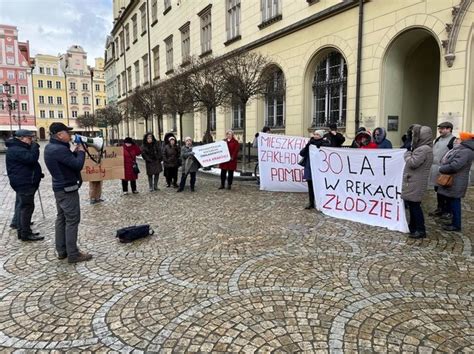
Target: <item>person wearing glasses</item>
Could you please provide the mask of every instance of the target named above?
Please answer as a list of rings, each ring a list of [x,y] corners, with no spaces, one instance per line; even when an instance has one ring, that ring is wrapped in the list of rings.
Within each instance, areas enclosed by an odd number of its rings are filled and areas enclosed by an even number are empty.
[[[16,227],[18,234],[18,238],[23,241],[37,241],[45,239],[37,233],[34,233],[31,229],[31,219],[35,208],[34,201],[34,196],[39,187],[40,181],[44,177],[39,161],[39,145],[33,141],[33,133],[24,129],[20,129],[15,132],[15,137],[5,142],[8,149],[6,155],[6,163],[7,173],[11,186],[16,193],[18,204],[15,205]]]
[[[85,162],[85,151],[81,144],[77,145],[74,152],[70,150],[71,132],[72,128],[60,123],[55,122],[50,125],[49,129],[51,137],[49,142],[45,148],[45,154],[44,159],[47,167],[52,177],[52,186],[56,201],[57,213],[57,217],[55,225],[55,236],[56,250],[58,254],[58,259],[68,259],[68,263],[74,263],[91,260],[92,255],[80,251],[77,245],[78,229],[80,221],[80,208],[79,189],[82,183],[81,175],[81,171]]]

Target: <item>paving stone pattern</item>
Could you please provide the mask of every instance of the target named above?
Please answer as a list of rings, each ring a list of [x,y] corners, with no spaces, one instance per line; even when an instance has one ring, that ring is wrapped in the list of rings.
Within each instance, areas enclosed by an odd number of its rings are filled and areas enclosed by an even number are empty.
[[[55,259],[54,242],[55,207],[50,177],[46,176],[40,189],[46,216],[42,217],[38,200],[34,216],[34,228],[47,237],[44,242],[26,243],[17,240],[15,231],[9,228],[14,202],[14,194],[9,186],[7,177],[2,174],[0,181],[0,352],[71,350],[79,351],[168,352],[293,352],[297,351],[320,352],[474,352],[474,269],[472,244],[474,240],[473,189],[463,201],[463,233],[442,233],[438,221],[427,217],[428,238],[421,241],[410,240],[403,234],[361,224],[329,218],[315,211],[302,210],[308,196],[301,194],[259,192],[254,182],[235,181],[232,191],[218,190],[219,181],[213,177],[198,175],[196,191],[179,193],[160,182],[160,192],[148,193],[144,174],[139,181],[140,194],[123,196],[119,180],[104,183],[104,203],[89,206],[87,182],[81,190],[82,218],[79,237],[81,249],[94,254],[93,260],[75,265]],[[131,244],[119,244],[114,237],[117,228],[149,222],[156,231],[155,235]],[[432,209],[434,194],[430,192],[424,204],[425,210]],[[4,170],[4,155],[0,155],[0,171]]]

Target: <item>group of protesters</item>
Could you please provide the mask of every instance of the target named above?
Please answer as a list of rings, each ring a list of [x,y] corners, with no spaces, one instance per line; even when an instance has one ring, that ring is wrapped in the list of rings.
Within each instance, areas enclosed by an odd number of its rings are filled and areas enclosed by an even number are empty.
[[[406,149],[404,157],[406,163],[403,173],[402,197],[409,212],[409,222],[410,238],[421,239],[426,237],[425,221],[421,203],[429,184],[433,186],[437,196],[437,207],[428,215],[447,222],[441,227],[446,231],[461,231],[461,199],[465,196],[469,181],[469,175],[472,162],[474,158],[474,134],[463,133],[457,138],[452,134],[453,126],[451,122],[444,122],[438,125],[439,136],[433,141],[433,133],[430,127],[417,124],[411,125],[406,133],[402,138],[402,148]],[[315,209],[315,200],[309,155],[309,146],[314,145],[319,148],[324,146],[341,147],[345,140],[341,133],[337,133],[337,125],[331,125],[328,132],[324,130],[315,130],[307,144],[300,152],[304,162],[304,177],[308,185],[309,204],[304,209]],[[385,129],[381,127],[374,129],[373,134],[362,126],[357,132],[350,148],[373,149],[392,149],[392,144],[387,138]],[[446,183],[440,181],[441,174],[451,181]]]
[[[438,125],[439,137],[433,141],[433,134],[430,127],[416,124],[411,126],[403,138],[403,147],[407,150],[404,156],[406,163],[403,175],[402,197],[410,215],[409,224],[410,238],[426,238],[426,231],[421,202],[430,180],[437,194],[437,207],[428,215],[448,221],[442,228],[447,231],[461,231],[461,201],[467,190],[471,165],[474,158],[474,134],[462,133],[457,139],[452,135],[453,126],[449,121]],[[81,171],[85,162],[85,149],[79,143],[73,152],[70,148],[71,128],[61,123],[52,123],[49,129],[51,137],[45,149],[44,161],[52,177],[52,187],[56,201],[57,215],[55,226],[55,240],[58,259],[67,259],[71,263],[86,261],[92,258],[90,254],[80,251],[77,245],[78,226],[80,221],[80,203],[78,191],[82,184]],[[123,141],[124,175],[122,182],[122,194],[128,194],[129,181],[133,195],[138,193],[136,181],[140,173],[136,157],[141,155],[145,162],[149,191],[154,192],[158,190],[159,175],[164,170],[167,188],[175,187],[178,193],[184,191],[186,180],[190,175],[190,191],[195,192],[196,174],[201,165],[194,155],[192,137],[186,137],[184,146],[179,147],[175,136],[171,133],[166,134],[164,147],[159,143],[152,133],[145,133],[141,149],[130,136]],[[7,143],[6,165],[10,183],[16,194],[15,211],[11,227],[17,229],[19,239],[23,241],[39,241],[45,239],[37,232],[33,232],[31,219],[34,209],[34,196],[44,175],[39,164],[39,146],[33,139],[34,133],[20,128]],[[309,203],[306,209],[313,209],[315,204],[308,146],[314,145],[319,148],[324,146],[341,147],[345,139],[334,124],[327,130],[316,130],[300,153],[303,158],[304,177],[308,184]],[[232,131],[228,130],[225,139],[230,155],[230,161],[220,164],[221,174],[219,189],[231,189],[239,151],[239,144]],[[391,149],[393,144],[387,139],[385,128],[378,127],[372,134],[364,128],[359,129],[351,147],[365,149]],[[90,203],[95,204],[101,202],[102,182],[90,182]],[[445,184],[440,182],[440,175],[447,176],[450,182]],[[178,171],[181,166],[181,180],[178,186]],[[264,127],[263,131],[270,134],[270,128]]]

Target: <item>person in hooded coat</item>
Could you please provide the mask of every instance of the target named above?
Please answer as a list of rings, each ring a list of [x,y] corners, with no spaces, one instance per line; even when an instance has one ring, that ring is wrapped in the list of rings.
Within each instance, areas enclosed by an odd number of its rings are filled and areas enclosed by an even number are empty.
[[[219,168],[221,169],[221,184],[218,189],[225,189],[225,182],[227,178],[227,189],[230,190],[232,185],[234,172],[237,168],[237,161],[240,148],[239,142],[235,139],[233,130],[228,130],[226,133],[226,139],[224,140],[227,144],[231,160],[227,162],[219,164]]]
[[[474,134],[466,133],[460,133],[460,139],[455,140],[453,149],[449,150],[447,154],[442,159],[439,169],[439,173],[453,175],[453,182],[450,187],[442,186],[438,186],[438,192],[448,200],[452,217],[451,222],[442,228],[447,231],[461,231],[461,199],[465,196],[469,181],[469,174],[474,156]]]
[[[162,171],[162,165],[161,167],[162,157],[162,151],[160,146],[158,142],[152,133],[146,133],[143,139],[142,150],[142,156],[146,163],[146,173],[148,177],[149,191],[151,192],[159,190],[158,185],[159,180],[159,176]]]
[[[307,181],[308,187],[309,204],[304,209],[315,209],[315,201],[314,186],[312,180],[309,150],[310,145],[314,145],[318,148],[325,146],[331,146],[331,143],[328,139],[324,138],[325,132],[324,130],[315,130],[312,135],[312,136],[304,148],[300,151],[299,155],[303,157],[304,165],[304,173],[303,178]]]
[[[178,174],[178,170],[182,162],[180,159],[180,150],[176,143],[176,139],[172,134],[168,140],[163,150],[163,158],[164,172],[168,188],[172,184],[174,188],[178,188],[177,179]]]
[[[378,127],[374,129],[373,134],[373,139],[376,144],[377,144],[377,148],[382,149],[391,149],[392,145],[391,141],[386,138],[386,131],[383,127]]]
[[[414,125],[412,130],[413,132],[411,148],[405,153],[404,158],[406,163],[403,173],[403,177],[402,192],[401,196],[404,201],[406,206],[409,210],[410,218],[409,222],[410,238],[420,239],[426,237],[426,231],[423,212],[421,207],[421,203],[423,196],[427,189],[428,181],[431,165],[433,161],[433,153],[432,148],[433,135],[432,130],[429,126]]]
[[[134,163],[136,163],[136,157],[141,154],[140,148],[136,144],[131,137],[126,137],[124,140],[123,150],[124,166],[124,179],[122,179],[122,189],[124,195],[128,194],[128,182],[130,181],[131,188],[133,194],[138,194],[136,181],[139,176],[134,172],[133,167]]]
[[[371,137],[370,131],[360,131],[356,136],[353,143],[355,146],[361,149],[374,149],[378,148],[376,143],[372,140],[372,135]]]
[[[196,176],[197,172],[200,167],[200,163],[198,161],[194,156],[193,148],[192,143],[192,138],[188,136],[185,139],[185,145],[181,149],[181,159],[183,162],[182,174],[180,184],[177,192],[183,192],[186,182],[187,176],[190,175],[190,188],[191,192],[195,191]]]

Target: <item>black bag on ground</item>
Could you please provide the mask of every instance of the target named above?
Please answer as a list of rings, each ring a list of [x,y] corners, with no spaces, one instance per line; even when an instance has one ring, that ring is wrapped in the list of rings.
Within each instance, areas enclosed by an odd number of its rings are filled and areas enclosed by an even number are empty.
[[[129,243],[135,240],[154,234],[154,230],[150,226],[148,223],[143,225],[139,225],[122,228],[118,230],[116,235],[121,243]]]

